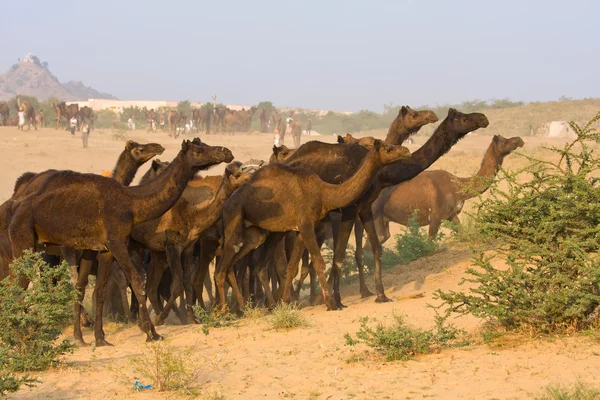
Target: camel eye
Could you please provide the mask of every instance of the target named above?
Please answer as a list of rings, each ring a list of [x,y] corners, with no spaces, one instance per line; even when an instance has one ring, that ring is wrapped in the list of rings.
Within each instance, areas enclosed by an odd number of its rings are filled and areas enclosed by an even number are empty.
[[[463,119],[464,124],[465,123],[469,120],[465,117]]]

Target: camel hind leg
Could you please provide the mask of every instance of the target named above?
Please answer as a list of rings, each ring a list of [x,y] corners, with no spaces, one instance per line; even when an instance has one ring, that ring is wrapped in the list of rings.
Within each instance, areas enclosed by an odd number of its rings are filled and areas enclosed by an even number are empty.
[[[359,218],[356,219],[354,228],[356,249],[355,247],[355,259],[357,266],[359,277],[359,285],[361,296],[361,298],[366,298],[374,295],[368,288],[366,284],[365,278],[364,263],[364,257],[363,240],[364,228],[362,223]]]

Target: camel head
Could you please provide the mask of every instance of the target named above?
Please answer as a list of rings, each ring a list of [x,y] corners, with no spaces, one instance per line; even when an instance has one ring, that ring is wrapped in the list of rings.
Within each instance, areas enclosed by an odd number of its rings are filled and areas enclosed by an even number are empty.
[[[148,161],[157,155],[161,155],[165,150],[160,144],[154,143],[144,144],[140,144],[131,140],[128,140],[125,145],[125,149],[130,152],[131,155],[134,160],[141,165],[142,164]]]
[[[447,116],[444,122],[448,124],[448,126],[451,130],[460,134],[465,134],[481,128],[486,128],[489,124],[487,117],[481,113],[470,113],[468,114],[462,113],[452,108],[450,108]]]
[[[185,165],[193,171],[205,170],[215,165],[225,162],[231,162],[234,158],[232,153],[228,148],[220,146],[211,146],[205,143],[202,143],[199,138],[194,138],[193,141],[185,140],[182,143],[182,149]]]
[[[400,145],[390,145],[379,139],[374,140],[373,148],[369,152],[376,152],[378,162],[382,165],[384,165],[403,160],[408,160],[411,158],[411,154],[409,150],[405,147]]]
[[[505,138],[499,135],[495,135],[492,141],[492,144],[497,155],[504,156],[508,155],[515,150],[524,146],[524,141],[519,137]]]
[[[146,181],[151,180],[155,178],[163,172],[170,164],[170,162],[166,161],[162,161],[159,159],[154,159],[151,164],[151,168],[150,169],[145,177]]]
[[[402,126],[410,132],[416,132],[422,127],[430,123],[434,123],[438,121],[437,115],[431,110],[416,111],[407,106],[402,106],[396,118],[391,125],[391,130],[395,131],[398,127]]]
[[[280,147],[274,146],[273,149],[273,153],[269,159],[269,163],[275,163],[279,162],[279,163],[283,162],[287,159],[293,154],[295,153],[296,149],[290,149],[284,145],[278,146]]]
[[[236,161],[231,163],[226,167],[225,172],[225,177],[228,181],[230,186],[235,190],[245,183],[248,182],[253,175],[253,173],[242,169],[242,162]]]

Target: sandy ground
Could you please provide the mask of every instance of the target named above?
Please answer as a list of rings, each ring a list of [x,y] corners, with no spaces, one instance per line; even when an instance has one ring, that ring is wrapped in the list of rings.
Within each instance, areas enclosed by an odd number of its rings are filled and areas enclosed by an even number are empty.
[[[528,338],[506,339],[490,345],[480,344],[460,349],[446,350],[405,362],[385,362],[372,355],[363,361],[347,363],[350,357],[362,356],[365,349],[345,346],[343,335],[358,331],[360,317],[367,316],[382,321],[390,320],[393,312],[406,314],[408,322],[415,327],[432,328],[434,313],[426,304],[436,304],[431,295],[437,289],[456,289],[469,264],[470,250],[455,244],[439,254],[384,272],[384,285],[392,303],[376,304],[373,298],[361,299],[355,283],[343,288],[344,303],[349,307],[342,311],[326,312],[324,306],[309,307],[302,309],[310,323],[309,327],[288,331],[276,331],[271,328],[269,316],[242,320],[235,326],[211,329],[208,336],[203,334],[200,326],[164,326],[157,328],[170,344],[180,351],[192,346],[193,354],[208,364],[196,384],[199,398],[252,399],[401,399],[408,398],[477,399],[532,398],[544,385],[582,380],[593,382],[600,372],[600,345],[583,337]],[[14,398],[87,399],[121,398],[142,399],[181,398],[189,396],[183,393],[160,393],[152,389],[141,393],[133,391],[132,357],[145,354],[144,335],[134,326],[108,324],[107,337],[115,346],[108,348],[81,348],[67,358],[67,365],[36,375],[44,382],[33,389],[22,389]],[[41,171],[52,168],[98,173],[112,168],[125,143],[122,139],[114,140],[110,131],[95,131],[91,134],[88,149],[83,149],[80,137],[49,129],[21,133],[14,128],[0,128],[0,145],[2,149],[0,195],[2,201],[10,197],[15,179],[24,171]],[[469,135],[434,165],[466,177],[476,171],[491,137]],[[242,161],[252,158],[268,159],[272,145],[272,134],[246,134],[234,136],[212,135],[206,138],[207,143],[225,145]],[[170,138],[164,133],[138,132],[129,132],[127,139],[160,143],[167,149],[160,159],[169,160],[177,153],[181,141]],[[462,318],[453,322],[475,335],[481,322],[473,318]],[[542,153],[542,140],[525,138],[527,153]],[[525,164],[514,155],[505,160],[505,166]],[[84,331],[85,341],[93,342],[93,332],[88,329]],[[424,142],[425,138],[417,138],[417,143],[408,147],[414,150]],[[320,140],[334,142],[334,137],[320,136]],[[209,173],[220,174],[223,167],[216,167]]]

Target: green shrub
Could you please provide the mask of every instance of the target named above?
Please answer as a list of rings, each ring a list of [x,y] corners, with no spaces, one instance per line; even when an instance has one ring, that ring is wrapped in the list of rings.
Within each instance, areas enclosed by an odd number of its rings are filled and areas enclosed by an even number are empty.
[[[561,148],[550,148],[560,159],[556,163],[530,158],[530,164],[522,170],[513,172],[502,171],[501,175],[508,186],[506,190],[495,186],[491,189],[489,198],[479,204],[475,222],[479,234],[496,243],[494,254],[485,256],[481,254],[474,259],[475,268],[468,270],[469,277],[465,281],[474,285],[467,293],[437,291],[437,295],[444,301],[450,312],[469,314],[495,322],[506,328],[528,327],[541,332],[549,332],[571,328],[582,328],[596,322],[600,314],[600,181],[594,174],[600,166],[600,159],[595,156],[590,145],[600,143],[600,135],[592,130],[592,124],[600,118],[599,114],[583,128],[571,123],[579,138]],[[492,257],[502,258],[508,265],[508,269],[496,269],[491,262]],[[524,184],[522,174],[527,174],[530,179]]]
[[[400,260],[399,264],[406,264],[419,258],[433,254],[439,247],[437,241],[432,240],[420,227],[416,219],[416,215],[413,215],[409,221],[408,232],[396,236],[396,252]]]
[[[159,341],[146,344],[144,355],[131,358],[131,364],[137,379],[149,379],[158,391],[186,390],[190,391],[190,387],[200,376],[204,370],[210,363],[201,361],[193,352],[194,348],[190,346],[184,350],[179,350],[163,341]]]
[[[467,344],[464,338],[465,333],[451,325],[446,325],[444,317],[436,316],[436,328],[432,330],[423,330],[407,326],[402,315],[393,314],[394,322],[389,327],[379,322],[373,329],[369,324],[369,317],[364,317],[360,319],[361,326],[354,339],[350,334],[346,333],[344,337],[347,345],[353,346],[359,343],[363,343],[373,348],[386,357],[387,361],[400,360],[407,360],[417,355],[430,353],[441,348],[453,347]]]
[[[57,363],[62,355],[73,351],[74,345],[67,340],[55,344],[63,328],[73,320],[73,303],[76,298],[76,290],[71,282],[69,265],[65,262],[57,267],[51,268],[44,262],[40,254],[26,251],[22,257],[15,260],[10,267],[12,276],[26,276],[30,282],[29,289],[25,290],[20,286],[17,279],[4,279],[0,284],[0,355],[6,357],[3,361],[10,371],[37,371],[44,370]]]
[[[292,304],[280,303],[273,309],[271,319],[271,324],[274,329],[290,329],[309,326],[309,323],[304,313]]]
[[[210,331],[210,328],[215,328],[226,327],[234,325],[238,321],[234,314],[229,313],[225,313],[221,312],[219,308],[214,308],[207,310],[198,305],[192,307],[194,315],[201,326],[204,334],[208,335]]]
[[[550,385],[543,389],[542,393],[534,398],[537,400],[594,400],[600,398],[600,388],[595,385],[579,381],[574,384],[569,386],[557,385]]]

